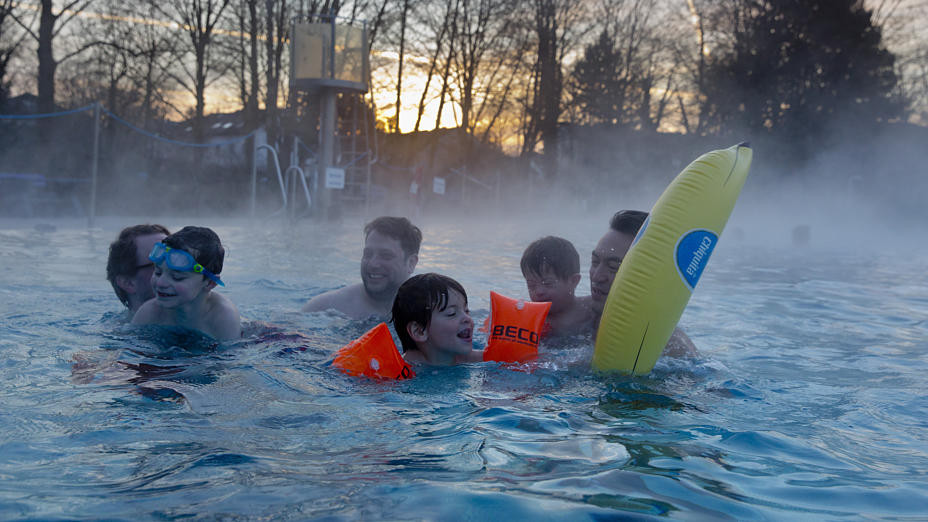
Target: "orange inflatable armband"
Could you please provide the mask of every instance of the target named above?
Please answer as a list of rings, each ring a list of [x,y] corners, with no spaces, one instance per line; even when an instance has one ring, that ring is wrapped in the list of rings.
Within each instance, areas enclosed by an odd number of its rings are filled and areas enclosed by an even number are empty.
[[[488,341],[483,357],[484,361],[515,362],[525,362],[536,358],[540,334],[551,305],[551,302],[534,302],[506,297],[491,291],[491,317]]]
[[[386,323],[380,323],[359,338],[346,345],[337,352],[332,364],[348,375],[384,379],[407,379],[415,376],[410,364],[404,360],[397,349]]]

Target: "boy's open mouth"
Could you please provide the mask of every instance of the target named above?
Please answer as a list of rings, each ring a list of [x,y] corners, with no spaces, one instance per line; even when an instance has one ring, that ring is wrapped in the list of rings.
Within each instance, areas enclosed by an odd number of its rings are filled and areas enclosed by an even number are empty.
[[[471,340],[472,336],[472,328],[466,328],[458,332],[457,336],[462,339],[465,340]]]

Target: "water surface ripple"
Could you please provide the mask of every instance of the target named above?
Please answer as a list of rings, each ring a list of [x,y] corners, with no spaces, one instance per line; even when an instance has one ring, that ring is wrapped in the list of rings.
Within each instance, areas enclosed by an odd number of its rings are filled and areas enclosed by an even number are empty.
[[[662,359],[649,377],[597,375],[587,369],[593,343],[587,338],[547,347],[533,373],[486,363],[424,372],[410,382],[374,382],[349,378],[330,369],[331,353],[375,324],[327,314],[297,314],[304,299],[357,278],[358,223],[324,227],[308,225],[257,230],[247,225],[214,226],[228,246],[225,292],[248,318],[249,338],[223,347],[190,333],[127,327],[103,274],[107,245],[121,224],[88,233],[77,225],[39,232],[27,225],[0,230],[0,257],[30,269],[3,271],[0,285],[0,519],[100,518],[129,520],[174,518],[491,519],[581,520],[610,518],[755,519],[922,518],[928,505],[928,289],[924,276],[925,257],[803,249],[719,248],[680,323],[702,352],[695,360]],[[489,290],[525,296],[517,263],[523,247],[537,235],[500,224],[491,236],[454,226],[428,227],[419,271],[444,271],[464,283],[477,321],[487,315]],[[550,232],[570,237],[584,253],[594,245],[598,227],[572,236],[567,228]]]

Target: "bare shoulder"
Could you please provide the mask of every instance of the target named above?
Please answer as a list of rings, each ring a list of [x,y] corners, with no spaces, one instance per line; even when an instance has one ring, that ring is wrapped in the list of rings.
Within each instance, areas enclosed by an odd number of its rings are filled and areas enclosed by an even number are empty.
[[[683,330],[676,327],[663,351],[663,355],[671,357],[698,357],[698,352],[694,343]]]
[[[427,364],[428,362],[425,358],[423,353],[419,350],[408,350],[402,355],[405,361],[411,364]]]
[[[235,306],[229,299],[222,295],[217,293],[210,293],[210,306],[207,321],[210,331],[208,334],[220,341],[238,339],[242,337],[242,331],[240,314]]]
[[[151,299],[141,305],[132,318],[131,324],[143,325],[156,323],[157,321],[159,313],[159,309],[154,299]]]
[[[572,331],[576,333],[583,333],[589,331],[592,326],[593,317],[592,302],[591,296],[585,296],[577,299],[576,300],[572,316]]]
[[[361,284],[357,283],[323,293],[312,298],[304,304],[301,310],[307,313],[334,309],[345,312],[344,311],[351,308],[354,301],[358,300]]]
[[[549,315],[548,322],[551,328],[550,335],[555,336],[572,336],[589,332],[592,328],[593,316],[590,299],[578,298],[574,301],[574,305],[557,319],[552,319]]]

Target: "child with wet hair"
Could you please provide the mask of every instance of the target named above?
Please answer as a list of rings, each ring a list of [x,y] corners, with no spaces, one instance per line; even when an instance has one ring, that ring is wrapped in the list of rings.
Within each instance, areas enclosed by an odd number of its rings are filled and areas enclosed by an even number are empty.
[[[543,335],[563,336],[589,333],[592,328],[591,296],[575,297],[575,291],[581,279],[579,255],[572,243],[564,238],[553,236],[547,236],[536,240],[525,249],[520,262],[522,272],[531,300],[537,302],[551,302],[551,307],[546,320]]]
[[[224,249],[218,236],[210,228],[187,226],[155,244],[149,258],[155,265],[151,280],[155,297],[142,305],[133,319],[132,324],[152,324],[177,326],[199,331],[220,341],[227,341],[241,338],[242,331],[240,315],[233,303],[225,297],[212,291],[217,285],[224,286],[219,276],[223,267]]]
[[[473,339],[474,323],[469,314],[466,292],[460,284],[452,278],[434,273],[426,273],[410,277],[399,288],[392,307],[392,322],[401,342],[405,358],[409,363],[443,366],[482,361],[482,352],[473,350]]]

